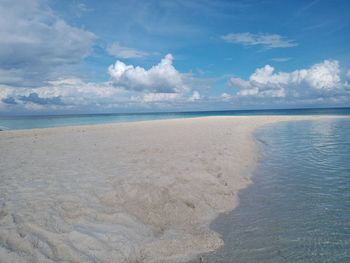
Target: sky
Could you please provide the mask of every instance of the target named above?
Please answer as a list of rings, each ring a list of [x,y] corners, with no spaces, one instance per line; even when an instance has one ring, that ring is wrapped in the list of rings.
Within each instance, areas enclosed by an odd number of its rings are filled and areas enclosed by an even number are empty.
[[[293,108],[320,107],[350,107],[350,0],[247,0],[243,1],[203,0],[124,1],[100,0],[0,0],[0,115],[23,114],[47,114],[143,112],[215,110]]]

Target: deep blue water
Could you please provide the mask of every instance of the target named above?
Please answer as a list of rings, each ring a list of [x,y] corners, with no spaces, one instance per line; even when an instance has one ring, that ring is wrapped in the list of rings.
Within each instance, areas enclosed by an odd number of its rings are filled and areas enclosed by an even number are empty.
[[[225,242],[224,248],[206,257],[204,262],[341,262],[350,262],[350,119],[338,119],[338,120],[293,122],[281,123],[263,127],[255,133],[261,147],[262,157],[253,178],[253,183],[240,193],[240,205],[230,213],[221,216],[213,222],[211,227],[222,235]]]
[[[105,123],[122,122],[127,122],[153,120],[165,119],[186,118],[212,116],[239,116],[262,115],[306,115],[310,114],[315,115],[350,115],[350,108],[330,108],[328,109],[298,109],[276,110],[245,110],[223,111],[207,111],[195,112],[161,113],[126,114],[95,114],[73,115],[61,115],[39,116],[0,116],[0,129],[4,130],[9,129],[22,129],[41,128],[65,126],[101,124]]]

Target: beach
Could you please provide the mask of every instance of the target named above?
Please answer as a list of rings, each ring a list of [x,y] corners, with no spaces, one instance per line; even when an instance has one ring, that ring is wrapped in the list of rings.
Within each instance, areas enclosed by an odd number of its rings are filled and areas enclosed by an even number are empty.
[[[249,185],[259,157],[258,147],[253,134],[254,130],[265,125],[283,121],[315,120],[335,117],[319,116],[221,116],[183,119],[54,128],[11,131],[0,131],[0,262],[53,262],[57,261],[74,262],[200,262],[201,255],[219,248],[224,244],[220,236],[209,228],[210,223],[221,213],[229,212],[238,205],[238,192]]]

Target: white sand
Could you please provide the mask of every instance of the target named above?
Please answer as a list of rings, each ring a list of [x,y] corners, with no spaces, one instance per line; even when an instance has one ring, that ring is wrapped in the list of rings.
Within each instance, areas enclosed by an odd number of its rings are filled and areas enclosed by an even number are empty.
[[[191,119],[155,121],[134,123],[0,132],[0,262],[161,262],[199,262],[199,254],[217,249],[223,244],[219,236],[208,228],[210,223],[219,213],[231,210],[237,205],[237,192],[248,185],[257,159],[256,146],[251,132],[262,125],[279,121],[314,119],[321,118],[309,116],[289,117],[214,117]]]

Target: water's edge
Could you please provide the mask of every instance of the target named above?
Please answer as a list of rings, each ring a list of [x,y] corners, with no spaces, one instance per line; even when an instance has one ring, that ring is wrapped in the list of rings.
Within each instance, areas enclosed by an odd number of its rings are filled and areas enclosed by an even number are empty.
[[[223,217],[227,216],[235,212],[235,211],[240,205],[240,197],[241,193],[250,187],[254,184],[254,178],[257,176],[256,171],[258,169],[259,165],[266,157],[266,149],[268,146],[267,142],[260,138],[259,133],[260,130],[266,128],[271,128],[278,125],[282,122],[280,122],[265,124],[259,127],[252,131],[251,136],[255,146],[256,155],[257,157],[254,169],[252,171],[250,177],[250,183],[246,185],[246,187],[239,190],[237,197],[237,205],[233,209],[220,214],[210,223],[210,229],[215,232],[220,236],[222,235],[215,229],[213,227],[216,223],[219,220]],[[219,251],[222,247],[217,250],[200,255],[198,263],[211,263],[208,261],[208,257]],[[305,120],[293,120],[288,122],[300,122]],[[194,261],[190,261],[186,263],[194,263]],[[308,120],[311,121],[316,121],[314,120]],[[224,244],[223,246],[225,246],[225,242]],[[281,121],[284,122],[286,121]]]
[[[266,135],[266,130],[270,130],[270,132],[274,130],[279,130],[273,127],[277,127],[282,124],[281,128],[282,130],[286,130],[286,126],[287,125],[283,126],[285,124],[290,125],[287,127],[295,127],[306,127],[308,126],[322,128],[322,119],[321,121],[317,120],[309,120],[305,121],[295,120],[292,121],[284,122],[284,124],[280,122],[269,124],[264,125],[255,129],[252,133],[258,154],[257,165],[256,163],[255,169],[252,173],[250,178],[251,180],[251,184],[250,184],[245,188],[240,190],[238,194],[238,205],[232,210],[225,213],[221,214],[211,222],[210,227],[213,231],[217,232],[219,235],[223,237],[222,234],[225,233],[225,229],[228,229],[228,226],[232,228],[233,224],[233,222],[238,223],[240,222],[236,220],[231,222],[229,218],[233,215],[237,217],[237,214],[243,215],[241,214],[246,212],[242,206],[241,197],[242,199],[242,193],[244,193],[244,204],[247,205],[247,204],[255,202],[254,198],[254,194],[252,198],[252,199],[247,201],[247,197],[249,199],[249,194],[256,192],[257,190],[251,187],[257,187],[256,183],[257,185],[258,183],[260,187],[262,179],[261,176],[264,176],[264,171],[263,173],[258,169],[264,168],[264,161],[269,157],[268,155],[272,153],[268,147],[276,147],[275,141],[277,142],[280,140],[275,137],[271,136],[271,140],[267,140],[273,145],[269,145],[269,142],[264,141],[263,137],[264,129],[265,131],[265,137]],[[335,235],[334,238],[335,240],[340,242],[342,244],[338,245],[338,247],[335,243],[332,248],[332,245],[329,246],[330,248],[325,247],[321,247],[319,252],[316,247],[321,245],[319,244],[315,244],[315,247],[312,247],[311,250],[313,249],[316,250],[316,253],[321,253],[325,250],[326,256],[324,257],[329,257],[330,253],[337,253],[337,250],[335,252],[327,250],[328,249],[333,249],[331,248],[337,249],[339,250],[338,253],[343,253],[343,257],[345,254],[345,257],[349,256],[350,257],[347,253],[342,250],[346,249],[349,245],[348,242],[342,243],[341,242],[344,242],[342,238],[338,240]],[[293,246],[306,246],[314,243],[311,242],[317,241],[322,242],[327,241],[327,239],[324,240],[322,239],[318,240],[300,240],[306,242],[305,244],[303,243],[295,243],[297,244],[291,246],[290,243],[285,243],[285,245],[281,245],[277,247],[274,247],[273,244],[270,244],[269,250],[273,251],[273,253],[279,253],[278,250],[282,248],[286,250],[282,251],[282,252],[281,256],[286,255],[282,253],[292,253],[289,251],[293,251]],[[216,255],[216,257],[224,255],[224,254],[217,253],[219,254],[215,254],[223,248],[223,247],[218,250],[202,255],[201,258],[200,262],[230,262],[232,261],[223,260],[222,258],[217,261],[214,260]],[[303,250],[299,250],[297,256],[299,256],[299,261],[297,260],[294,262],[308,262],[308,255],[300,255],[300,251],[302,251]],[[346,121],[340,124],[336,122],[341,120],[338,119],[336,117],[333,121],[335,122],[327,125],[332,128],[334,125],[338,127],[343,128],[341,125],[343,125],[347,123]],[[260,224],[255,225],[254,222],[249,222],[252,223],[250,226],[251,229],[244,229],[243,232],[247,230],[255,232],[254,228],[258,227],[262,227],[258,225]],[[303,216],[301,220],[305,222],[310,221],[310,218],[303,218]],[[322,228],[323,226],[321,221],[318,229],[323,230]],[[321,258],[317,258],[318,255],[318,257],[322,256],[322,254],[317,254],[316,257],[316,261],[317,260]],[[320,237],[316,233],[313,238],[318,238]],[[345,221],[341,221],[344,216],[339,219],[336,220],[340,220],[340,224]],[[284,225],[283,224],[277,224],[276,227],[280,227]],[[345,212],[344,210],[345,216],[345,218],[348,213],[347,209]],[[237,229],[241,226],[238,224],[239,225],[235,225],[236,230]],[[270,261],[265,261],[261,258],[261,262],[272,262]],[[316,137],[321,137],[322,134],[320,135],[316,133]],[[344,235],[347,235],[347,230],[344,230]],[[291,232],[283,233],[289,235],[293,232]],[[331,138],[334,134],[335,133],[330,133]],[[250,209],[255,206],[250,207],[251,205],[247,207]],[[271,180],[271,178],[270,178],[266,178],[264,179]],[[267,199],[268,204],[270,201],[270,199]],[[272,214],[272,217],[270,219],[275,219]],[[296,236],[296,241],[297,239],[301,237]],[[342,168],[346,169],[347,165]],[[267,215],[263,214],[259,214],[262,216]],[[265,193],[263,189],[261,193]],[[345,194],[345,198],[349,195]],[[320,201],[320,205],[324,204]],[[348,143],[348,140],[346,140],[345,143]],[[301,166],[302,171],[304,166]],[[240,240],[234,243],[241,242]],[[296,178],[295,180],[301,180],[297,178]],[[284,242],[288,241],[288,239],[286,239]],[[301,126],[297,126],[301,123]],[[320,139],[322,143],[322,138],[320,138]],[[327,191],[325,194],[329,194]],[[246,227],[243,222],[243,224],[242,225]],[[259,231],[258,234],[262,234]],[[225,242],[226,242],[225,238],[223,238]],[[317,183],[315,186],[318,187]],[[245,217],[241,217],[241,219],[244,218]],[[263,240],[265,239],[259,239],[261,240],[259,241]],[[224,244],[224,248],[225,246],[227,244]],[[347,199],[344,201],[347,202]],[[276,260],[276,257],[273,259]],[[303,238],[302,234],[301,238]],[[245,262],[244,260],[241,262]],[[347,181],[344,182],[347,183]],[[320,193],[323,194],[323,192]],[[285,237],[288,238],[288,236]],[[329,240],[332,241],[332,239]],[[295,248],[298,249],[298,247]],[[290,260],[290,258],[287,259]],[[278,259],[277,262],[279,262]],[[328,122],[323,122],[326,123]],[[277,219],[279,218],[278,216]],[[300,225],[303,226],[305,225]]]

